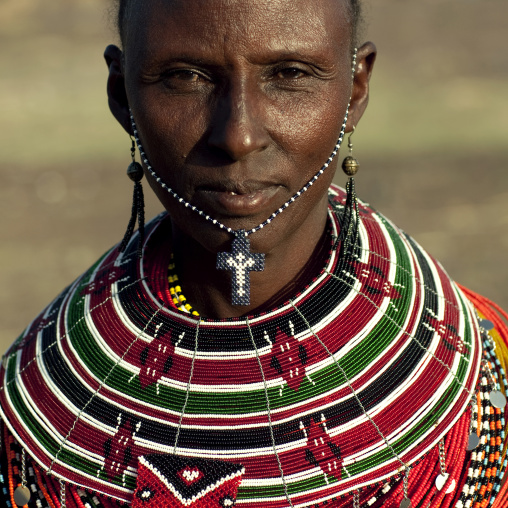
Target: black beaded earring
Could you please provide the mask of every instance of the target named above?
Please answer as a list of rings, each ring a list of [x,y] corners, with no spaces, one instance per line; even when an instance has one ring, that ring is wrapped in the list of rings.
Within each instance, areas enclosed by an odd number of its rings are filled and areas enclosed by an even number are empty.
[[[144,239],[144,197],[141,182],[144,173],[141,165],[135,159],[135,153],[136,147],[134,138],[132,137],[131,155],[132,161],[127,169],[127,175],[134,183],[132,210],[131,217],[129,222],[123,239],[119,248],[119,252],[123,252],[126,248],[132,236],[137,218],[138,220],[138,233],[139,237],[138,246],[138,257],[141,258]]]
[[[355,184],[353,176],[356,174],[360,166],[359,162],[352,156],[353,148],[351,138],[355,131],[354,125],[353,129],[348,138],[348,144],[349,154],[344,160],[342,164],[342,168],[344,172],[349,178],[346,187],[346,200],[344,212],[344,218],[339,238],[341,242],[341,255],[352,254],[358,238],[359,215],[358,208],[357,197],[355,191]]]

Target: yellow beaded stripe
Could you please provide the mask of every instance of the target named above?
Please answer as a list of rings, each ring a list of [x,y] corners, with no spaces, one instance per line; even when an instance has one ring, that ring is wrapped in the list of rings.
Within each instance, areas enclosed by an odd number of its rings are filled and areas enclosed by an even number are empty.
[[[169,288],[172,300],[175,305],[180,311],[192,314],[192,315],[199,316],[198,312],[192,309],[192,307],[187,301],[185,297],[182,293],[181,285],[180,287],[179,283],[179,279],[176,273],[175,268],[174,257],[171,253],[171,259],[170,263],[168,267],[168,278]]]

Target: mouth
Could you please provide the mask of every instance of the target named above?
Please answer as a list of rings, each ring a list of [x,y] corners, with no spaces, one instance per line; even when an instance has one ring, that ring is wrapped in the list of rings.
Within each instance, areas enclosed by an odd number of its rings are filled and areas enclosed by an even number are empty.
[[[278,205],[277,195],[282,187],[278,184],[259,182],[251,182],[247,181],[240,184],[234,183],[203,185],[198,187],[195,192],[195,196],[203,206],[207,209],[219,214],[231,217],[242,217],[254,215],[264,212],[271,213]]]

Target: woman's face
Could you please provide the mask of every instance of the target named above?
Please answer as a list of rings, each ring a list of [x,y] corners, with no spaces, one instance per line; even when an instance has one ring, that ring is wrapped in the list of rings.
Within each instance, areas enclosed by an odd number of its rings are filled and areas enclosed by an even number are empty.
[[[235,230],[256,227],[301,188],[323,165],[336,143],[352,92],[351,64],[352,58],[350,14],[346,0],[154,0],[132,2],[125,31],[123,73],[127,100],[136,121],[140,138],[152,167],[167,184],[188,201]],[[333,164],[313,187],[268,227],[250,238],[254,246],[267,251],[306,222],[323,222],[326,212],[326,192],[337,164]],[[147,175],[154,190],[177,226],[212,250],[218,248],[229,237],[179,204]],[[355,86],[349,127],[357,123],[366,103],[366,91]],[[360,53],[360,65],[366,66],[366,60]]]

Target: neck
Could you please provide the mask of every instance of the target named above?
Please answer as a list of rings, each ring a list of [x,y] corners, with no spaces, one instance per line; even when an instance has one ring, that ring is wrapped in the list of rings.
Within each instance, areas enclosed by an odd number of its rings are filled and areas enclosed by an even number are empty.
[[[177,228],[173,225],[172,241],[176,267],[182,289],[188,301],[201,316],[213,319],[221,319],[244,316],[269,310],[284,303],[312,281],[321,271],[326,261],[330,248],[329,235],[327,229],[327,214],[325,201],[324,212],[311,217],[290,234],[280,238],[270,248],[266,250],[266,237],[277,237],[276,224],[273,224],[273,230],[266,235],[264,230],[250,236],[252,251],[265,253],[265,270],[257,272],[250,272],[250,305],[236,306],[231,304],[231,273],[216,269],[217,252],[208,250],[195,239]],[[224,246],[229,251],[232,235]]]

